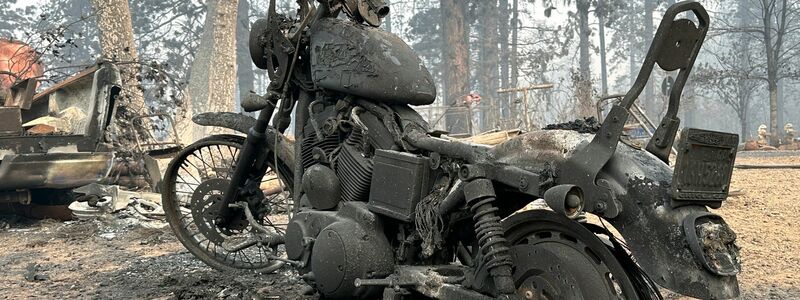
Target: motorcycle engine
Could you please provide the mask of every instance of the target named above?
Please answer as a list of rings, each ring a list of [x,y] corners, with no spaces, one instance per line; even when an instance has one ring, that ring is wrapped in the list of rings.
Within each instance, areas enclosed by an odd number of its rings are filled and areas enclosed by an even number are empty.
[[[356,287],[354,283],[357,278],[365,279],[384,278],[393,272],[395,263],[392,248],[383,231],[383,224],[380,218],[369,210],[365,202],[344,202],[338,211],[307,210],[296,214],[288,225],[286,236],[286,249],[288,258],[306,263],[301,272],[310,274],[307,281],[318,290],[325,298],[338,299],[372,299],[380,295],[383,288],[367,286]]]
[[[371,113],[362,110],[351,120],[353,114],[344,113],[331,103],[312,104],[309,123],[304,130],[304,137],[301,148],[301,157],[305,170],[303,177],[303,201],[313,208],[299,211],[289,223],[286,233],[286,251],[289,259],[300,261],[306,265],[300,270],[307,275],[308,281],[326,298],[340,299],[370,299],[380,295],[381,287],[354,287],[355,279],[384,278],[393,272],[395,261],[392,247],[384,232],[381,217],[369,210],[367,203],[373,172],[373,158],[376,148],[392,147],[395,143],[382,121]]]
[[[393,252],[390,244],[382,231],[383,227],[376,215],[369,211],[364,202],[360,202],[344,206],[339,216],[343,219],[337,221],[324,228],[317,237],[311,256],[311,269],[315,276],[315,283],[318,289],[326,296],[332,298],[368,298],[373,297],[383,289],[378,287],[358,287],[354,285],[355,279],[383,278],[393,273],[394,263]]]
[[[364,111],[350,114],[352,120],[341,121],[341,116],[336,113],[336,105],[319,103],[317,106],[313,105],[309,124],[304,128],[305,137],[302,142],[301,155],[305,172],[303,178],[303,189],[308,202],[315,209],[328,210],[333,209],[342,201],[368,201],[373,171],[373,157],[376,149],[391,149],[396,146],[391,134],[382,121],[372,113]]]
[[[394,250],[384,230],[385,219],[408,222],[416,203],[430,190],[429,169],[426,158],[404,152],[399,144],[399,133],[389,130],[390,126],[402,128],[405,123],[426,124],[416,112],[407,106],[373,107],[374,112],[358,107],[354,108],[340,101],[336,104],[329,102],[312,102],[308,126],[304,127],[301,149],[301,157],[304,167],[301,202],[306,206],[289,221],[286,233],[286,252],[289,259],[302,262],[301,273],[306,274],[307,281],[326,298],[343,299],[370,299],[380,295],[382,287],[355,287],[356,278],[367,279],[384,278],[392,273],[395,265]],[[398,184],[396,176],[387,176],[387,172],[395,174],[397,170],[414,178]]]

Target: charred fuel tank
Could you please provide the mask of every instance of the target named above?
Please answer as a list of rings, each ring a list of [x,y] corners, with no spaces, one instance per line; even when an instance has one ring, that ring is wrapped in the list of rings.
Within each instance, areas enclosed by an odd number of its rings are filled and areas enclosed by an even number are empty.
[[[436,99],[435,85],[429,72],[414,51],[397,36],[382,30],[337,19],[324,18],[315,23],[311,29],[311,40],[312,78],[317,86],[390,104],[429,105]]]
[[[673,206],[671,192],[673,171],[668,165],[650,153],[620,142],[614,155],[598,176],[598,180],[603,180],[613,191],[622,208],[618,216],[607,219],[623,236],[637,262],[654,281],[662,286],[679,293],[703,299],[724,299],[736,297],[739,293],[737,277],[739,266],[738,248],[735,244],[735,235],[721,217],[711,214],[704,205]],[[513,165],[532,171],[539,171],[553,165],[557,166],[572,156],[576,148],[590,141],[593,135],[564,130],[546,130],[524,134],[495,147],[491,154],[497,163]],[[570,170],[555,170],[556,174]]]
[[[309,283],[317,288],[326,299],[373,299],[379,296],[383,288],[366,286],[356,287],[354,283],[357,278],[365,279],[384,278],[394,271],[394,260],[392,248],[383,231],[383,225],[379,217],[368,210],[366,202],[344,202],[339,211],[306,211],[296,214],[288,224],[286,236],[286,248],[288,259],[302,261],[306,267],[301,272],[313,274]]]

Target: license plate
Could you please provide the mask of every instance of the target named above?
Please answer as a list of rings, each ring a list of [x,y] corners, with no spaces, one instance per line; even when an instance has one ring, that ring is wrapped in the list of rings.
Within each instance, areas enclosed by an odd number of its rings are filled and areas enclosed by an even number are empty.
[[[681,205],[693,203],[703,204],[712,207],[718,207],[727,197],[739,139],[739,135],[691,128],[687,128],[682,131],[677,147],[677,155],[672,186],[672,197],[675,204]]]

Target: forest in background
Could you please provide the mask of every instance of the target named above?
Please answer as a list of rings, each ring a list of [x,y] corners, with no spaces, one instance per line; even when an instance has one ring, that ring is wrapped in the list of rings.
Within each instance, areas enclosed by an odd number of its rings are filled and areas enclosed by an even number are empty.
[[[533,128],[595,114],[594,101],[605,95],[625,93],[632,84],[663,12],[674,0],[388,0],[392,12],[382,27],[400,36],[418,52],[436,80],[439,92],[436,104],[417,109],[439,128],[477,133],[493,129]],[[237,111],[240,95],[252,91],[264,94],[269,79],[252,64],[246,47],[250,23],[265,16],[268,0],[188,0],[7,0],[0,3],[0,37],[20,40],[37,49],[45,66],[44,85],[56,82],[95,63],[101,57],[120,64],[133,114],[160,112],[177,115],[178,121],[202,111]],[[684,94],[680,117],[684,126],[741,133],[744,138],[754,138],[758,124],[767,124],[773,132],[782,132],[784,122],[800,123],[800,70],[800,2],[786,0],[701,0],[711,14],[711,29]],[[667,76],[676,75],[657,70],[638,101],[651,118],[658,120],[667,102],[661,86]],[[292,16],[297,4],[292,0],[277,0],[279,12]],[[500,89],[547,87],[523,92],[497,93]],[[467,116],[458,118],[459,111],[467,112]],[[456,116],[442,118],[445,111]]]

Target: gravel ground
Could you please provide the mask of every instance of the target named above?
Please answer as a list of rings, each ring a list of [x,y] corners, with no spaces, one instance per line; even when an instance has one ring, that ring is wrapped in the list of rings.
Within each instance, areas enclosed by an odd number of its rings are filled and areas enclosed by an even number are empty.
[[[729,198],[717,212],[724,217],[738,235],[738,244],[741,248],[742,272],[739,277],[742,294],[742,299],[800,299],[800,275],[796,272],[800,267],[800,236],[795,230],[796,223],[794,219],[800,210],[800,169],[744,170],[736,169],[734,173],[731,186],[732,190],[742,190],[743,195]],[[800,156],[768,157],[739,156],[736,163],[745,164],[800,164]]]
[[[34,221],[12,216],[0,216],[0,299],[61,299],[65,298],[108,299],[312,299],[316,296],[305,296],[309,289],[291,270],[269,275],[246,273],[220,273],[206,266],[192,257],[173,236],[163,222],[144,222],[122,214],[101,220],[59,222],[50,220]],[[800,236],[794,232],[794,218],[800,207],[796,200],[800,194],[800,170],[735,170],[731,189],[744,191],[742,195],[729,198],[717,213],[722,214],[738,234],[738,243],[742,249],[743,273],[739,276],[743,299],[800,299],[800,275],[794,271],[800,269]],[[749,164],[800,164],[800,157],[740,157],[736,163]],[[670,299],[685,299],[672,295],[664,295]]]

